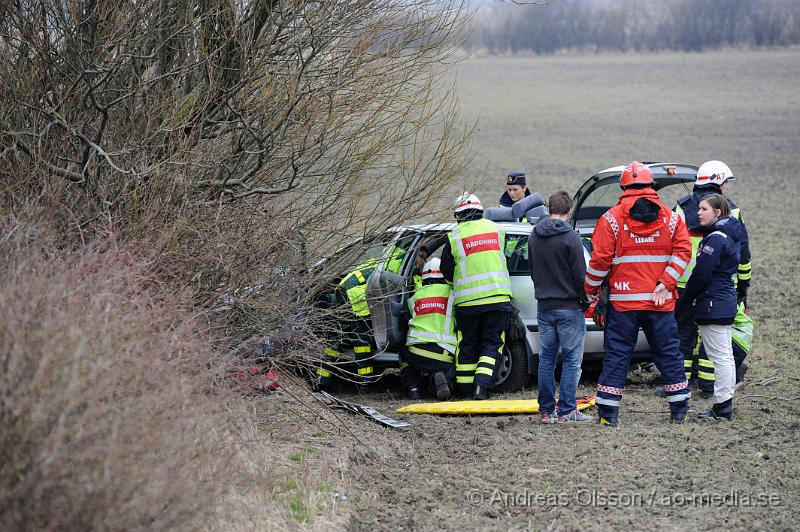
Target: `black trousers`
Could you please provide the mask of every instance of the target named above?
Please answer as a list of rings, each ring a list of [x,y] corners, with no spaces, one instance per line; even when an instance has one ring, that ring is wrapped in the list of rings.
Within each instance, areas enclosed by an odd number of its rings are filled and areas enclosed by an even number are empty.
[[[452,382],[455,376],[455,367],[453,362],[438,360],[409,351],[407,346],[400,352],[400,375],[402,388],[407,391],[413,388],[421,390],[425,389],[430,395],[434,395],[435,386],[432,381],[433,374],[439,372],[444,373],[448,380]],[[443,348],[434,343],[414,344],[415,350],[430,352],[445,357],[449,355]],[[425,381],[423,389],[423,380]]]
[[[694,353],[698,348],[698,327],[695,321],[695,314],[693,305],[689,302],[683,302],[680,298],[676,301],[675,310],[675,319],[677,323],[679,340],[679,348],[684,360],[684,370],[687,381],[698,376],[700,390],[713,391],[714,384],[713,365],[703,351],[699,354]],[[679,293],[682,294],[683,289],[679,289]]]
[[[480,385],[492,391],[498,367],[496,363],[503,351],[505,336],[505,331],[509,325],[511,317],[511,312],[507,310],[482,310],[480,306],[464,307],[456,306],[455,310],[456,322],[460,336],[459,349],[456,365],[456,389],[460,394],[468,395],[472,393],[476,385]]]

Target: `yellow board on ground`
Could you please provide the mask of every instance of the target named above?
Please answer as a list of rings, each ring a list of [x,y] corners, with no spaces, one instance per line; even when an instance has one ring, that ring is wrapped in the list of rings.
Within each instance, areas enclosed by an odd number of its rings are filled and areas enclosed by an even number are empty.
[[[470,400],[468,401],[454,401],[430,403],[417,403],[398,408],[395,412],[402,413],[425,414],[454,415],[465,414],[469,415],[486,414],[527,414],[538,413],[538,400]],[[578,399],[577,408],[582,411],[595,405],[595,395]]]

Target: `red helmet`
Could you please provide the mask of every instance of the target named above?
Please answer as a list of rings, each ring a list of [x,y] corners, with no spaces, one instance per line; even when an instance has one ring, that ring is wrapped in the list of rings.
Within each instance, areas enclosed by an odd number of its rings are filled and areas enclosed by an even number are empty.
[[[624,189],[629,186],[636,184],[651,185],[655,184],[649,167],[641,163],[635,161],[626,166],[621,175],[620,182],[620,187]]]

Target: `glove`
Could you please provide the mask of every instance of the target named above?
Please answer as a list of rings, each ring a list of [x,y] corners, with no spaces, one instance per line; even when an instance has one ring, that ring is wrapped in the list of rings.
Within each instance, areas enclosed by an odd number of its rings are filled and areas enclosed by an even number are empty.
[[[583,313],[587,313],[586,312],[591,306],[591,304],[586,296],[581,296],[579,300],[579,305]]]
[[[745,306],[747,306],[746,303],[747,293],[749,286],[747,283],[739,282],[736,289],[737,291],[737,305],[740,303],[745,302]]]
[[[600,326],[601,328],[605,328],[606,324],[607,312],[609,301],[609,285],[604,283],[601,287],[598,300],[595,306],[593,313],[592,318],[596,325]]]

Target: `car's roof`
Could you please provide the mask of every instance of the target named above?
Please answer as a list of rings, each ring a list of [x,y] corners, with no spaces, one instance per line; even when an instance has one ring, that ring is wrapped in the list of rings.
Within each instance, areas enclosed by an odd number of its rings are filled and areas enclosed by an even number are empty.
[[[666,168],[673,167],[675,170],[675,175],[696,175],[697,166],[685,163],[669,162],[643,162],[652,170],[654,179],[658,180],[659,177],[669,175]],[[610,167],[597,173],[586,181],[591,181],[599,176],[604,178],[614,175],[620,175],[627,165],[618,165],[620,166]]]
[[[427,233],[440,232],[449,232],[456,226],[456,222],[445,222],[447,223],[429,224],[423,224],[395,227],[389,230],[394,231],[407,230],[409,229]],[[529,233],[533,225],[526,222],[493,222],[507,232],[520,233],[520,232]]]

